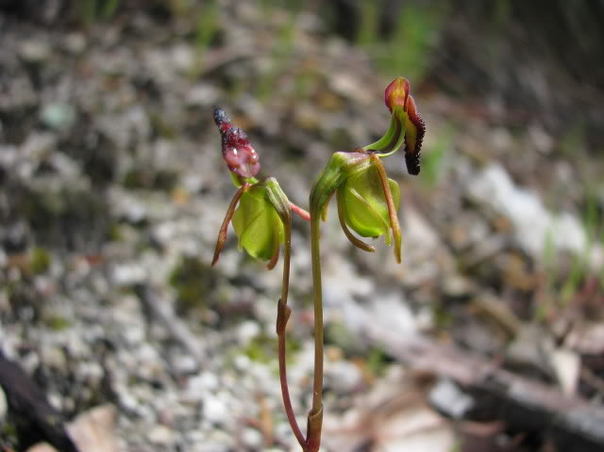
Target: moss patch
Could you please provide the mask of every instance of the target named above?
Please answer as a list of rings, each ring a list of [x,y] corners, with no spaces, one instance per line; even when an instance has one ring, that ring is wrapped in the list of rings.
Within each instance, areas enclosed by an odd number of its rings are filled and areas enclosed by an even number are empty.
[[[176,292],[177,298],[177,310],[182,313],[195,308],[205,308],[212,304],[211,295],[216,285],[216,278],[215,271],[209,266],[196,257],[188,257],[184,256],[171,273],[169,279],[169,284],[173,287]]]

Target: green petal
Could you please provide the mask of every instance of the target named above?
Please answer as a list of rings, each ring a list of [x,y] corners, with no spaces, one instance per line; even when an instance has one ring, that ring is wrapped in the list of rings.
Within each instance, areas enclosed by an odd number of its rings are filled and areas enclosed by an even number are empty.
[[[349,176],[340,189],[343,198],[345,222],[350,228],[362,237],[377,237],[385,235],[385,240],[389,244],[391,240],[389,231],[391,227],[387,204],[377,169],[371,165]],[[400,191],[397,183],[389,178],[394,204],[398,206],[400,199]]]
[[[243,194],[238,207],[233,216],[232,222],[235,232],[239,239],[239,246],[254,258],[265,260],[270,260],[284,240],[284,233],[283,222],[268,198],[266,186],[257,184]]]
[[[387,156],[397,151],[402,145],[405,137],[406,129],[406,125],[405,118],[408,116],[400,106],[395,106],[392,113],[389,127],[383,136],[377,141],[363,147],[364,151],[372,151],[383,157]]]

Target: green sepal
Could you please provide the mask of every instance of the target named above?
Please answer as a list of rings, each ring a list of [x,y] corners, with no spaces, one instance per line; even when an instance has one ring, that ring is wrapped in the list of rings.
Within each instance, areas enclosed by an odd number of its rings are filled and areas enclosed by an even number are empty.
[[[241,187],[244,183],[247,183],[251,185],[258,183],[258,181],[255,177],[245,178],[242,177],[231,171],[229,171],[230,178],[233,183],[237,188]]]
[[[328,202],[337,189],[342,185],[351,172],[358,168],[369,165],[369,158],[368,154],[357,152],[335,152],[331,157],[312,189],[309,200],[311,215],[323,215]]]
[[[393,109],[390,122],[389,127],[383,136],[375,142],[363,147],[362,150],[375,152],[382,157],[387,156],[397,151],[403,144],[405,136],[407,115],[401,106],[395,106]]]
[[[283,223],[288,222],[291,216],[291,209],[289,200],[281,188],[277,180],[273,177],[269,177],[264,182],[266,189],[267,198],[281,219]]]
[[[338,194],[343,204],[344,219],[348,227],[362,237],[374,237],[384,236],[386,244],[391,245],[391,223],[386,199],[378,170],[371,165],[354,171],[338,189]],[[397,209],[400,203],[400,192],[399,185],[391,179],[388,180],[394,204]]]
[[[270,189],[263,183],[256,183],[242,195],[232,219],[232,224],[239,241],[239,247],[244,249],[250,256],[263,260],[270,260],[276,253],[279,247],[284,241],[284,226],[281,218],[271,199],[275,197],[274,183],[269,183]],[[268,191],[272,192],[270,196]]]

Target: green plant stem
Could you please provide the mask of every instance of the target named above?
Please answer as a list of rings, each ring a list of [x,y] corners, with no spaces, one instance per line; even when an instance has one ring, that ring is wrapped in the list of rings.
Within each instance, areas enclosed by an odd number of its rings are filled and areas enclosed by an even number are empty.
[[[323,346],[324,338],[322,292],[321,268],[320,255],[320,211],[316,209],[311,209],[311,250],[313,285],[314,329],[314,340],[315,344],[312,406],[308,416],[308,423],[306,445],[304,449],[307,452],[317,452],[320,446],[322,426],[323,408],[322,404],[323,382]]]

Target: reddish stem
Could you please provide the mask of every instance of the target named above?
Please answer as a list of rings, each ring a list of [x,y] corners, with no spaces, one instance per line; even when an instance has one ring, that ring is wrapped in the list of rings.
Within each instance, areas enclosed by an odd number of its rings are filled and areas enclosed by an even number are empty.
[[[221,252],[224,246],[227,236],[228,226],[233,216],[238,202],[245,191],[251,186],[245,182],[236,192],[233,197],[230,203],[228,208],[224,219],[219,232],[213,258],[211,265],[213,266],[218,260]]]
[[[292,310],[281,300],[279,300],[277,323],[278,347],[278,351],[279,373],[282,396],[285,412],[291,428],[299,444],[304,448],[306,440],[297,422],[292,405],[287,381],[286,360],[286,335],[285,331],[287,322]]]
[[[287,306],[289,287],[289,283],[291,260],[291,236],[292,220],[290,212],[281,216],[284,223],[285,240],[284,247],[283,272],[282,280],[281,297],[278,303],[278,309],[276,325],[276,330],[278,338],[278,352],[279,374],[283,403],[287,418],[293,433],[301,447],[304,448],[306,440],[297,422],[292,405],[287,381],[286,362],[286,328],[287,322],[291,313],[291,309]]]

